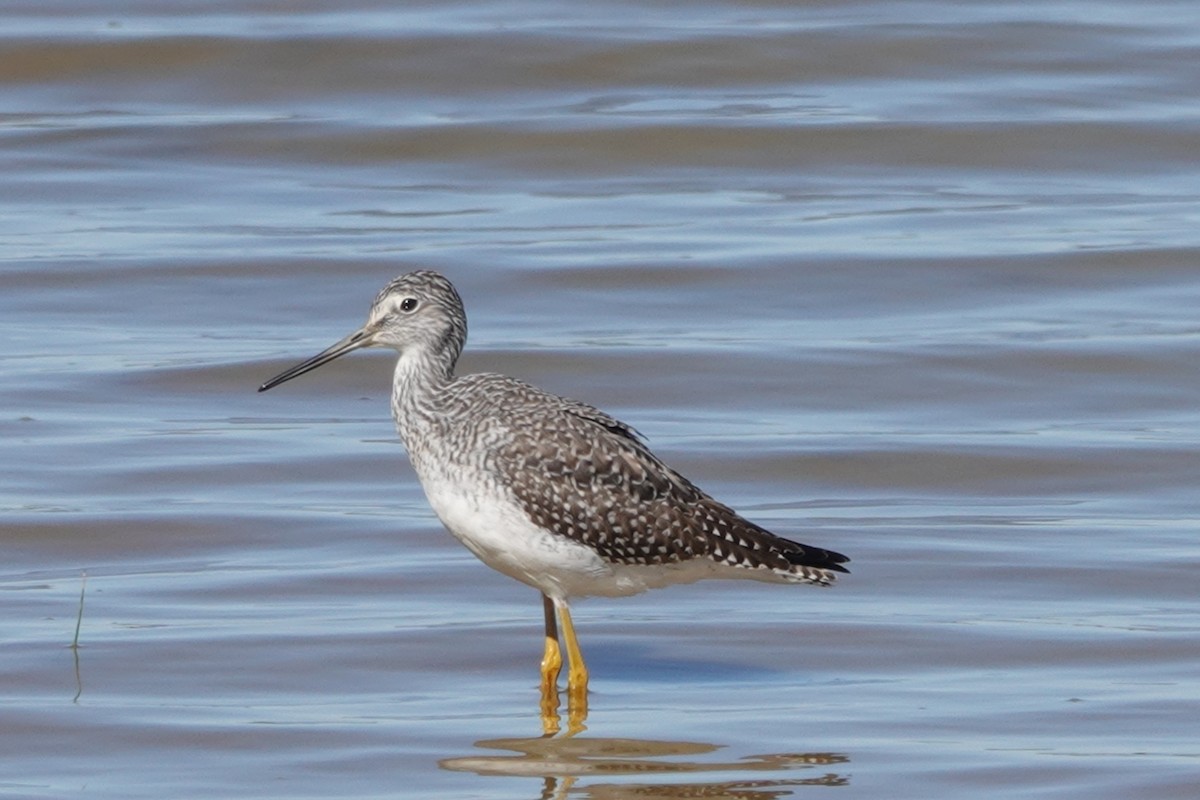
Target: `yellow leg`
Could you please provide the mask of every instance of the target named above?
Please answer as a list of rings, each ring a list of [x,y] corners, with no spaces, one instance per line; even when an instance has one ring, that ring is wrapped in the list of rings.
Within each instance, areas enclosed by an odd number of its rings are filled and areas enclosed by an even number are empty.
[[[569,660],[568,683],[568,705],[573,717],[587,715],[587,696],[588,672],[580,650],[568,607],[566,601],[555,601],[562,625],[564,641]]]
[[[562,655],[559,642],[553,601],[543,595],[545,626],[545,645],[544,654],[541,664],[541,709],[544,733],[548,736],[557,733],[560,728],[559,699],[557,682],[562,664]]]
[[[541,668],[543,695],[549,687],[555,689],[562,664],[562,656],[559,644],[554,605],[551,599],[543,595],[545,627],[545,648]]]

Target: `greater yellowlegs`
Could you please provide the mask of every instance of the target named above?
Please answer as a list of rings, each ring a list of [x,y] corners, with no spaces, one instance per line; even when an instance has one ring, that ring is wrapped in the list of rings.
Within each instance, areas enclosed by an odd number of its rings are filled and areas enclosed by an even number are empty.
[[[568,689],[572,709],[586,708],[588,675],[570,616],[569,600],[586,596],[623,596],[705,578],[746,578],[769,582],[830,585],[848,560],[845,555],[782,538],[749,521],[709,496],[654,455],[632,427],[589,405],[550,394],[521,381],[496,374],[454,375],[454,368],[466,341],[467,321],[460,295],[446,277],[431,271],[417,271],[395,278],[375,298],[364,326],[322,352],[264,382],[262,392],[360,348],[380,346],[398,351],[390,403],[395,425],[430,504],[446,528],[487,565],[542,592],[546,638],[541,668],[543,701],[557,705],[557,678],[563,662],[555,616],[557,610],[569,662]]]

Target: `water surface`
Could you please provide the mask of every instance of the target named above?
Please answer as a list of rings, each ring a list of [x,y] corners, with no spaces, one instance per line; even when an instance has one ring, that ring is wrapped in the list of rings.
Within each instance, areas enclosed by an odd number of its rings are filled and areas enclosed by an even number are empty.
[[[858,797],[1194,798],[1200,777],[1198,566],[1200,213],[1200,14],[1192,2],[810,3],[459,3],[437,4],[89,3],[9,3],[0,40],[0,119],[5,191],[0,194],[0,547],[0,793],[8,797],[782,797],[826,792]],[[461,369],[506,372],[607,409],[640,429],[660,454],[710,492],[776,532],[850,554],[853,573],[832,590],[715,582],[578,605],[576,619],[594,677],[586,731],[543,738],[536,694],[541,618],[537,593],[485,569],[439,528],[390,429],[388,355],[348,358],[263,396],[258,383],[359,326],[372,295],[395,274],[424,266],[445,271],[464,294],[473,332]]]

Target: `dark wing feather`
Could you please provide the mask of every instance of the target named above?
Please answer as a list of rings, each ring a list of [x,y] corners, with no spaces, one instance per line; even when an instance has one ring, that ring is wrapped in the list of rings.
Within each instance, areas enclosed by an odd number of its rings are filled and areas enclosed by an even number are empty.
[[[821,571],[845,572],[846,556],[781,538],[747,520],[710,497],[651,453],[633,428],[591,407],[563,399],[559,415],[531,415],[528,423],[494,452],[500,474],[515,476],[509,487],[537,525],[594,548],[604,559],[615,563],[649,565],[674,563],[700,557],[731,565],[765,569],[822,584],[832,579]]]

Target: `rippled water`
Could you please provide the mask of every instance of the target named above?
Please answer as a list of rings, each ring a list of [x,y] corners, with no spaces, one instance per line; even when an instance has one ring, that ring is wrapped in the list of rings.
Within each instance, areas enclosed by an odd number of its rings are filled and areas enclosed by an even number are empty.
[[[1190,2],[442,3],[51,3],[8,3],[0,39],[0,332],[0,677],[0,793],[7,797],[782,797],[822,792],[865,797],[1193,798],[1200,783],[1198,542],[1200,285],[1200,8]],[[437,526],[390,427],[386,354],[349,358],[263,396],[259,382],[357,327],[375,290],[416,266],[444,270],[464,294],[473,333],[462,369],[506,372],[605,408],[639,428],[661,455],[716,496],[780,533],[850,554],[853,573],[831,591],[711,582],[576,608],[594,689],[585,732],[542,738],[536,691],[541,615],[537,593],[485,569]]]

